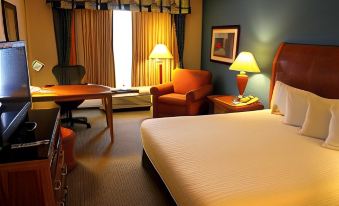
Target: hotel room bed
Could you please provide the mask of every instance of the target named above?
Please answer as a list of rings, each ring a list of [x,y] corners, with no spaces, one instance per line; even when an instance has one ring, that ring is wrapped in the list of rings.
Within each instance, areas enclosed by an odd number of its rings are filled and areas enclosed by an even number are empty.
[[[281,123],[283,116],[271,114],[269,109],[259,111],[191,117],[177,117],[147,120],[142,123],[141,130],[142,140],[145,154],[143,158],[149,159],[173,198],[178,205],[217,205],[238,206],[242,205],[311,206],[339,205],[339,152],[322,147],[324,140],[303,136],[297,133],[300,128]],[[282,81],[294,87],[310,91],[327,98],[339,98],[339,82],[330,79],[338,79],[339,70],[332,60],[339,62],[339,48],[309,45],[289,44],[282,44],[275,58],[273,65],[271,94],[276,80]],[[302,74],[306,77],[297,76]]]
[[[146,120],[142,126],[142,137],[144,149],[178,205],[297,205],[336,205],[328,203],[339,203],[339,152],[321,147],[323,140],[298,135],[298,128],[291,126],[282,123],[282,117],[278,115],[272,115],[269,109],[251,112],[211,115],[196,117],[178,117]],[[305,202],[306,197],[310,202]]]

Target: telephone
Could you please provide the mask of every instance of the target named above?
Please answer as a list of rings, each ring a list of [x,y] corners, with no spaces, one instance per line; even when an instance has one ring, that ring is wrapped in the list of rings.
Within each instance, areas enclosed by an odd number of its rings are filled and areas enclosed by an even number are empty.
[[[234,102],[235,106],[242,106],[251,104],[256,102],[260,100],[259,99],[258,97],[255,97],[251,95],[248,96],[240,98],[236,101]]]

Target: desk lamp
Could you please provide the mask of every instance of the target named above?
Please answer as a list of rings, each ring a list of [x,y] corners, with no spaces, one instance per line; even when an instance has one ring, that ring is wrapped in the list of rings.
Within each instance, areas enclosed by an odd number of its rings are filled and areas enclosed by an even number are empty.
[[[241,52],[237,57],[229,69],[231,70],[240,71],[240,72],[237,76],[237,83],[239,94],[238,98],[242,98],[248,81],[248,77],[246,74],[246,72],[260,72],[260,70],[253,55],[249,52]]]
[[[151,59],[155,59],[158,63],[159,61],[159,70],[160,80],[160,84],[162,84],[162,61],[165,59],[173,59],[173,57],[171,53],[167,47],[166,45],[162,44],[157,44],[153,49],[149,57]]]

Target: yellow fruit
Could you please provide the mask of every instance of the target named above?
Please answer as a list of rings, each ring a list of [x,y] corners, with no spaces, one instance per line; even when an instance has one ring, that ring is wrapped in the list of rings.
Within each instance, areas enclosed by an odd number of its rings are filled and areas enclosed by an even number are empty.
[[[247,97],[244,97],[240,99],[240,102],[244,103],[248,102],[251,98]]]
[[[258,101],[260,99],[257,97],[255,97],[246,103],[250,104]]]

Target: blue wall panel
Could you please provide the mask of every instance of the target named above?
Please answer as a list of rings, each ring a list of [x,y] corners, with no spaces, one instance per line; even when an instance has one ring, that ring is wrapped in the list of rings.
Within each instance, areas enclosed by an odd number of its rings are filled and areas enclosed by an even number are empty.
[[[253,53],[262,72],[259,74],[249,74],[250,78],[245,93],[259,96],[267,108],[268,104],[269,84],[271,73],[271,68],[274,55],[278,47],[281,42],[307,43],[316,44],[330,44],[339,45],[339,0],[325,0],[321,1],[317,0],[204,0],[203,19],[202,68],[211,71],[213,75],[213,81],[216,94],[230,94],[235,95],[238,93],[236,83],[236,76],[237,72],[228,70],[228,65],[210,62],[211,27],[225,25],[241,25],[239,51],[249,51]]]

